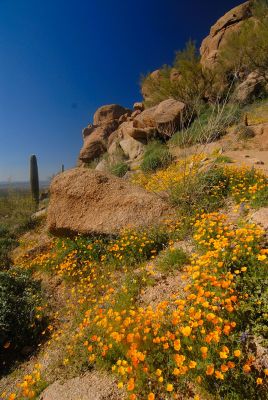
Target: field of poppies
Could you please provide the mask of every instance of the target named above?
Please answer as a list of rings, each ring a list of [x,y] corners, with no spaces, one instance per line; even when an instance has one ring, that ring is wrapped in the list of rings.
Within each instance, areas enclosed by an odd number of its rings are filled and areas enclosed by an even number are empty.
[[[177,163],[153,174],[140,174],[135,177],[135,183],[153,191],[166,191],[177,208],[177,215],[152,227],[139,230],[128,228],[117,237],[78,237],[55,240],[46,251],[34,256],[25,256],[17,261],[21,268],[34,274],[57,276],[63,281],[69,294],[66,305],[50,316],[50,321],[41,333],[47,337],[48,349],[56,344],[61,350],[60,368],[66,376],[94,368],[105,369],[115,375],[123,398],[132,400],[189,399],[223,399],[227,400],[244,399],[267,399],[267,386],[268,366],[256,351],[256,346],[267,347],[268,332],[267,267],[267,243],[264,230],[251,222],[249,218],[252,208],[267,205],[267,178],[262,172],[242,167],[216,166],[200,173],[200,158]],[[0,399],[17,400],[35,399],[49,382],[46,375],[48,367],[37,363],[31,374],[26,375],[14,390],[5,390]],[[169,254],[166,260],[172,260],[172,266],[166,269],[166,273],[180,275],[180,283],[176,292],[156,304],[144,304],[143,293],[158,284],[160,269],[159,260]],[[194,186],[201,189],[197,199],[190,197],[188,189]],[[180,245],[182,240],[190,242],[193,249],[188,255]],[[230,207],[237,217],[235,222],[229,218]],[[175,258],[179,248],[180,259]]]

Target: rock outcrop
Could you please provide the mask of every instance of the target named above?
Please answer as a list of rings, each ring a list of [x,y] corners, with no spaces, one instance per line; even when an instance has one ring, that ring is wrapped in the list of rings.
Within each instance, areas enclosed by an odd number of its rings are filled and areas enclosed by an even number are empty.
[[[139,187],[132,184],[125,180],[103,173],[86,168],[76,168],[62,173],[54,178],[51,185],[51,195],[50,204],[48,210],[48,227],[50,232],[57,235],[62,235],[75,233],[88,234],[116,234],[123,228],[130,226],[136,227],[149,225],[158,223],[165,215],[172,212],[170,205],[156,194],[150,193]]]
[[[84,143],[79,156],[80,160],[84,162],[89,162],[103,154],[107,149],[107,142],[110,134],[116,130],[118,126],[118,121],[113,121],[106,123],[99,126],[94,126],[93,131],[91,126],[89,129],[92,130],[88,135],[87,132],[87,128],[83,130],[84,139]]]
[[[80,152],[79,159],[84,162],[89,162],[96,158],[100,157],[103,153],[107,151],[108,138],[118,127],[120,123],[119,119],[124,116],[126,118],[131,115],[131,111],[119,105],[112,104],[110,105],[106,105],[99,108],[94,115],[93,121],[93,125],[91,124],[86,128],[83,131],[84,144]]]
[[[129,110],[119,105],[115,104],[110,104],[112,105],[105,105],[101,107],[95,112],[93,120],[93,124],[96,125],[100,125],[105,124],[112,121],[117,120],[123,115],[126,114],[131,114],[131,110]]]
[[[268,207],[265,207],[261,208],[257,211],[251,216],[251,220],[255,223],[262,226],[265,230],[268,230]]]
[[[48,386],[40,396],[40,400],[104,400],[123,400],[124,396],[117,387],[115,379],[104,372],[99,372],[94,371],[90,372],[87,372],[82,376],[63,381],[56,381],[52,384]]]
[[[237,86],[233,94],[233,99],[241,104],[246,104],[246,103],[254,101],[254,99],[259,97],[262,93],[266,91],[266,82],[264,78],[256,71],[251,73],[246,77],[244,81]]]
[[[172,99],[168,99],[163,101],[156,106],[144,110],[143,103],[134,103],[134,113],[118,105],[112,105],[104,106],[97,110],[94,116],[94,123],[89,125],[83,131],[84,143],[79,156],[80,161],[87,163],[99,157],[108,150],[109,155],[114,151],[115,145],[111,151],[109,150],[115,141],[118,144],[123,141],[122,149],[126,155],[126,142],[128,150],[130,147],[132,151],[127,151],[130,160],[137,157],[144,148],[141,144],[145,144],[151,139],[157,137],[170,136],[183,125],[183,121],[185,118],[186,105],[179,101]]]
[[[158,132],[158,133],[170,136],[168,132],[173,130],[173,133],[182,127],[186,116],[186,106],[184,103],[174,99],[168,99],[161,102],[156,106],[147,109],[141,113],[134,119],[133,124],[134,128],[155,128]]]
[[[244,21],[252,16],[251,7],[251,3],[252,2],[248,1],[234,8],[228,12],[217,21],[211,28],[210,33],[203,41],[201,45],[200,51],[201,55],[201,64],[207,67],[213,68],[216,64],[219,51],[224,45],[230,34],[239,30],[243,21]]]

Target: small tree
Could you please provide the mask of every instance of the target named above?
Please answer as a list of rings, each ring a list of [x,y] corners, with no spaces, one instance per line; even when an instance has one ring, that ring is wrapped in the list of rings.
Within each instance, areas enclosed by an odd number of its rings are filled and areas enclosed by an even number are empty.
[[[200,62],[200,56],[194,42],[190,40],[186,45],[185,49],[177,52],[172,66],[165,66],[159,70],[157,77],[149,75],[143,79],[142,84],[148,94],[148,97],[145,102],[147,106],[152,106],[168,98],[173,98],[184,102],[190,107],[195,105],[198,98],[201,101],[212,93],[212,89],[215,83],[215,72],[203,67]]]

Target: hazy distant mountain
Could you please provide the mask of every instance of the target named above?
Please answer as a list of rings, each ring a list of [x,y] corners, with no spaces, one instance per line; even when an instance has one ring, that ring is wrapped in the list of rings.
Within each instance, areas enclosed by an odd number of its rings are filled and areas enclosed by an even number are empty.
[[[7,188],[14,189],[29,189],[30,187],[30,186],[29,182],[25,181],[27,182],[0,182],[0,189],[9,189]],[[43,189],[48,187],[50,182],[48,181],[40,181],[40,188]]]

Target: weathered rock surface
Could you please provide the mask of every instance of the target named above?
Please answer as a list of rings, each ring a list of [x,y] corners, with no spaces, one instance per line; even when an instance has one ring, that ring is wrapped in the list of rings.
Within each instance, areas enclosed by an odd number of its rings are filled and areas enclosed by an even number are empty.
[[[141,142],[136,140],[131,137],[129,137],[120,141],[119,144],[123,151],[126,157],[127,157],[131,160],[133,160],[140,156],[143,152],[144,150],[144,146]]]
[[[104,172],[108,171],[109,166],[108,162],[104,159],[102,159],[97,165],[95,169],[97,171]]]
[[[265,230],[268,230],[268,207],[265,207],[261,208],[257,211],[251,216],[251,220],[255,223],[262,226]]]
[[[48,211],[48,227],[50,232],[59,235],[78,232],[84,234],[115,234],[123,228],[127,226],[132,226],[136,227],[151,224],[156,224],[163,216],[172,211],[168,203],[155,194],[150,193],[139,187],[111,175],[106,174],[86,168],[76,168],[67,171],[55,177],[52,182],[51,187],[51,196]]]
[[[120,135],[120,137],[126,138],[130,137],[143,143],[146,144],[149,139],[156,135],[157,131],[156,129],[152,127],[138,128],[134,126],[135,122],[135,120],[133,121],[129,121],[125,123],[122,124],[119,129]]]
[[[150,128],[154,127],[161,133],[162,129],[171,125],[175,130],[183,124],[184,114],[186,109],[186,105],[184,103],[174,99],[168,99],[161,102],[156,106],[147,109],[141,113],[134,119],[133,124],[134,128]]]
[[[79,159],[84,162],[89,162],[102,155],[106,150],[106,146],[104,141],[102,137],[102,133],[100,131],[96,131],[86,139],[82,148],[80,152]]]
[[[200,51],[201,55],[201,64],[208,67],[212,67],[216,65],[219,51],[224,45],[230,34],[239,30],[243,21],[251,17],[252,16],[251,7],[251,3],[252,2],[248,1],[234,8],[228,12],[217,21],[211,28],[210,33],[203,41],[201,45]]]
[[[89,372],[82,376],[71,379],[63,382],[57,381],[48,387],[40,396],[40,400],[120,400],[124,398],[123,394],[117,388],[115,381],[113,378],[102,372]]]
[[[133,110],[136,111],[136,110],[143,111],[144,109],[144,104],[141,102],[135,102],[133,106]]]
[[[262,123],[264,124],[250,125],[250,128],[253,132],[255,136],[262,136],[264,137],[264,141],[265,143],[265,138],[267,142],[268,132],[268,123]]]
[[[96,125],[100,125],[104,123],[106,123],[119,119],[122,115],[127,114],[131,115],[131,110],[126,109],[126,108],[116,104],[113,104],[109,105],[105,105],[101,107],[95,112],[93,120],[93,124]]]
[[[107,142],[110,134],[116,130],[118,126],[118,122],[116,120],[114,121],[106,122],[101,125],[97,126],[93,126],[91,125],[83,130],[84,142],[83,146],[80,152],[79,158],[84,162],[89,162],[98,157],[102,154],[107,150]]]
[[[234,99],[235,100],[242,104],[245,104],[252,101],[261,94],[261,92],[265,90],[265,87],[266,83],[264,78],[257,72],[253,72],[248,75],[244,81],[237,86],[235,90],[233,95]]]
[[[84,144],[80,152],[79,159],[83,162],[89,162],[106,152],[108,143],[108,139],[111,134],[116,131],[121,122],[125,121],[131,113],[131,111],[119,105],[115,104],[107,105],[101,107],[95,112],[93,124],[89,124],[83,131]]]

